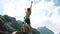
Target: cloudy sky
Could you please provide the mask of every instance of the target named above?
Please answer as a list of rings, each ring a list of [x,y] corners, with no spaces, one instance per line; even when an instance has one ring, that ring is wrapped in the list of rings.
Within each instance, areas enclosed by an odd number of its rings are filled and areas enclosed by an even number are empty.
[[[31,17],[31,23],[33,28],[37,28],[40,27],[45,26],[51,30],[56,33],[60,32],[60,0],[0,0],[0,14],[4,15],[5,14],[9,15],[10,16],[14,17],[18,20],[23,20],[21,21],[25,20],[23,18],[25,15],[25,10],[24,9],[28,7],[30,7],[30,2],[33,1],[32,13],[30,19]]]

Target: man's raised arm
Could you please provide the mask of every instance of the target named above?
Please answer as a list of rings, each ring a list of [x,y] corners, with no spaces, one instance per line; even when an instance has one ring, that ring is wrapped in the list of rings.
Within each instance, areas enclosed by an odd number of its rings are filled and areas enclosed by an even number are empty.
[[[31,1],[30,10],[32,7],[32,5],[33,1]]]

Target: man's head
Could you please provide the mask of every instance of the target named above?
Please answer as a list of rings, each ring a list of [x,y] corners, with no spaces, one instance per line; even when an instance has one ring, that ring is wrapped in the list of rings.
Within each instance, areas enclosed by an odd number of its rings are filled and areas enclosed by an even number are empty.
[[[27,8],[27,11],[31,11],[31,9],[29,8]]]

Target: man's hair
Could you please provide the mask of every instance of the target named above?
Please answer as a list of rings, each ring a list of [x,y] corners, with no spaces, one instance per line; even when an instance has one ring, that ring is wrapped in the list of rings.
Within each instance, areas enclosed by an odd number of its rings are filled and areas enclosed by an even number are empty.
[[[31,9],[29,8],[27,8],[27,11],[31,11]]]

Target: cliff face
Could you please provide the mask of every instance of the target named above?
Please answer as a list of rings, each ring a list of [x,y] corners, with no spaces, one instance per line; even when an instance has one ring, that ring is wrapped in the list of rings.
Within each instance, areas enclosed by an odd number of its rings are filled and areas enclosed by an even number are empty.
[[[23,34],[21,33],[25,34],[29,34],[30,30],[29,31],[29,27],[26,27],[26,32],[23,32],[22,28],[23,22],[20,20],[16,20],[16,18],[8,16],[9,15],[2,15],[4,16],[0,15],[0,34],[10,34],[14,32],[14,31],[18,31],[14,34]],[[32,34],[54,34],[54,32],[53,32],[47,28],[45,27],[39,27],[38,29],[32,28]]]
[[[40,33],[41,34],[53,34],[55,33],[46,27],[39,27],[38,30]]]
[[[14,31],[18,31],[18,33],[17,34],[19,34],[19,31],[21,33],[23,30],[22,30],[22,25],[23,24],[21,20],[16,20],[16,18],[13,17],[11,17],[7,15],[3,15],[4,16],[0,15],[0,31],[2,31],[3,33],[6,32],[8,33],[11,34],[12,32],[14,32]],[[33,34],[40,34],[39,31],[37,31],[36,29],[32,28],[33,29],[32,32]],[[26,32],[30,32],[28,27],[26,28]],[[27,34],[27,33],[26,34]]]

